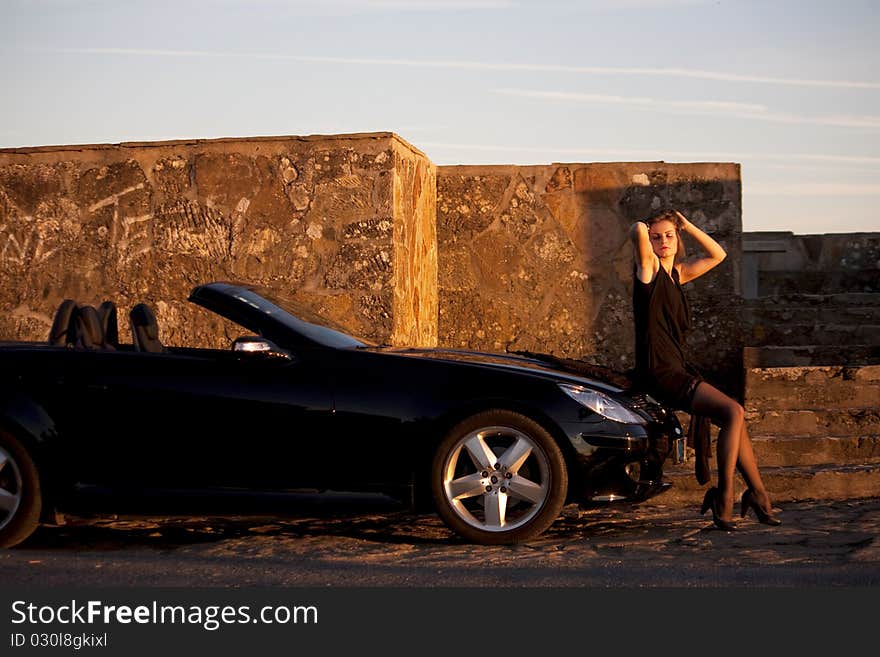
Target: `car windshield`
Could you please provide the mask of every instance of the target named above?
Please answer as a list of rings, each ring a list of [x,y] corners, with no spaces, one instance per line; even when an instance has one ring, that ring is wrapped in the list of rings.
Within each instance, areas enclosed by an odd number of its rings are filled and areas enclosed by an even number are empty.
[[[325,346],[337,348],[357,348],[376,346],[375,343],[350,335],[345,328],[319,315],[299,302],[279,295],[274,292],[259,286],[248,285],[237,289],[233,294],[236,298],[286,324],[307,338]]]

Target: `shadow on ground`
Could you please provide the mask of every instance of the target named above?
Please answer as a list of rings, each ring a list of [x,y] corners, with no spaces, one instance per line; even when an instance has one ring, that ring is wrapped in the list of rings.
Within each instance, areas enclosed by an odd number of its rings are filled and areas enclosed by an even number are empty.
[[[399,502],[383,496],[352,497],[337,495],[284,503],[273,500],[263,503],[238,503],[231,513],[228,505],[221,510],[204,505],[193,505],[173,510],[155,506],[124,514],[106,510],[100,512],[65,516],[65,525],[40,527],[19,549],[88,550],[123,550],[140,546],[168,551],[187,546],[253,537],[296,539],[307,538],[349,538],[381,544],[422,546],[463,545],[463,541],[443,523],[435,513],[414,513]],[[571,504],[548,531],[533,542],[548,543],[607,536],[643,536],[647,531],[662,534],[673,530],[674,521],[657,516],[649,525],[637,522],[639,515],[631,505],[619,504],[585,509]]]

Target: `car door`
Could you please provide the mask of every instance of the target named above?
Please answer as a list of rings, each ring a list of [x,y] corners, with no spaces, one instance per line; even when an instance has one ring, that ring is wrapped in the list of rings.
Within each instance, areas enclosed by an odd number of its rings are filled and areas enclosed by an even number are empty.
[[[267,359],[256,355],[217,350],[172,349],[166,353],[112,352],[102,354],[101,364],[77,375],[74,387],[89,403],[82,406],[94,419],[94,429],[81,445],[77,459],[83,472],[98,483],[142,489],[278,488],[315,485],[319,471],[315,466],[326,458],[329,441],[313,439],[330,434],[333,407],[332,390],[322,370],[311,358]]]
[[[112,412],[106,408],[106,389],[103,384],[107,372],[113,368],[111,352],[69,349],[62,347],[45,347],[28,353],[26,361],[15,367],[19,380],[19,392],[35,402],[46,412],[51,421],[51,429],[41,436],[53,457],[60,480],[68,485],[80,483],[97,483],[113,464],[103,447],[114,430],[111,422]]]
[[[416,470],[426,470],[431,458],[431,448],[437,437],[434,420],[450,407],[450,398],[458,393],[451,388],[443,368],[432,362],[422,363],[409,359],[366,351],[353,350],[340,356],[337,370],[336,411],[338,442],[346,458],[343,464],[346,478],[356,485],[395,486],[411,484]]]

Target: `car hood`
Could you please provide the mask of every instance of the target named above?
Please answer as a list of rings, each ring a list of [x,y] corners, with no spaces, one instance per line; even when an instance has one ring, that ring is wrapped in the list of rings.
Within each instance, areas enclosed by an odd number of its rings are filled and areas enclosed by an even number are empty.
[[[442,360],[475,366],[517,371],[523,373],[588,386],[611,393],[620,393],[632,387],[626,374],[581,360],[561,358],[552,355],[529,352],[498,353],[440,348],[404,348],[385,346],[368,346],[364,341],[353,338],[335,328],[329,327],[325,319],[306,315],[307,309],[297,307],[294,315],[284,308],[294,302],[287,300],[279,304],[274,301],[271,293],[253,285],[225,282],[214,282],[198,286],[191,292],[189,300],[231,320],[260,335],[276,341],[282,346],[318,344],[326,347],[351,348],[401,357]]]
[[[367,348],[366,351],[404,357],[442,360],[541,375],[570,383],[583,384],[612,393],[620,393],[629,386],[624,374],[583,361],[557,358],[551,355],[524,352],[515,354],[507,354],[461,350],[438,348],[400,348],[383,346]]]

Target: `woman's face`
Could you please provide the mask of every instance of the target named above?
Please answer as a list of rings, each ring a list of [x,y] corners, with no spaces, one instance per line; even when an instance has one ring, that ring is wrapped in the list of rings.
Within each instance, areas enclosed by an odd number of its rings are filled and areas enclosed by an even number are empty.
[[[661,259],[668,258],[674,258],[678,249],[678,237],[675,225],[671,220],[662,220],[649,226],[649,236],[655,254]]]

